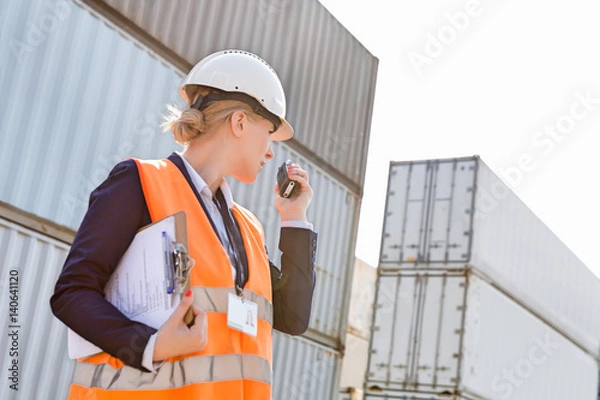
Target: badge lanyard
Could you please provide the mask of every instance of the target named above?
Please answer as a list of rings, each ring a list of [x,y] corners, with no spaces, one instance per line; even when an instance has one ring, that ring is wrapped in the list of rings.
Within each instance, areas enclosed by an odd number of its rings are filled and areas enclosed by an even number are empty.
[[[233,258],[232,263],[236,271],[236,280],[235,278],[236,293],[241,297],[243,288],[247,282],[248,278],[248,266],[246,253],[240,231],[237,227],[228,207],[220,187],[217,191],[215,196],[216,200],[215,202],[223,219],[230,245],[230,248],[227,253]]]
[[[235,283],[237,296],[230,292],[228,299],[228,305],[227,322],[228,326],[232,328],[253,336],[257,336],[257,325],[258,309],[257,304],[244,298],[242,290],[248,279],[247,257],[241,235],[230,212],[220,187],[216,194],[216,203],[223,220],[229,240],[230,246],[229,252],[233,258],[233,264],[236,271],[236,276]]]

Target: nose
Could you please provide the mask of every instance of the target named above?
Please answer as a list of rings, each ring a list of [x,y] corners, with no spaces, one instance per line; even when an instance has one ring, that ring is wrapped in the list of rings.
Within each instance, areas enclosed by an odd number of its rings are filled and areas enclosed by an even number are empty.
[[[266,155],[266,159],[272,159],[274,156],[274,152],[272,151],[270,143],[269,142],[267,149]]]

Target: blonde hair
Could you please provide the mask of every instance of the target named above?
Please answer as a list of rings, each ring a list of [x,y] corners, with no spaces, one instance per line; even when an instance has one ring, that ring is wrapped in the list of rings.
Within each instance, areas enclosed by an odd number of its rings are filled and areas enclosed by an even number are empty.
[[[164,116],[164,121],[161,125],[163,131],[172,131],[175,141],[185,146],[197,138],[212,131],[217,126],[228,121],[233,113],[238,110],[245,111],[249,117],[253,117],[254,113],[251,107],[241,101],[233,100],[223,100],[214,102],[201,111],[191,107],[181,110],[173,104],[167,105],[168,114]],[[198,94],[206,95],[210,89],[204,88],[200,88],[192,98],[196,98]]]

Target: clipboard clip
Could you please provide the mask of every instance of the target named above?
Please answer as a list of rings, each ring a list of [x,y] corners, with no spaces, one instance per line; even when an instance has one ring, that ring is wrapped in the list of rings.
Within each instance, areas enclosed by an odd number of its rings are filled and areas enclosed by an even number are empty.
[[[180,294],[184,293],[189,279],[189,274],[195,263],[195,260],[189,257],[186,247],[180,242],[170,242],[165,232],[163,232],[163,248],[165,260],[165,275],[167,283],[167,293],[170,294],[175,293]]]
[[[174,272],[173,284],[174,288],[174,293],[183,294],[189,279],[190,272],[196,261],[189,256],[186,247],[180,242],[175,242],[172,255]]]

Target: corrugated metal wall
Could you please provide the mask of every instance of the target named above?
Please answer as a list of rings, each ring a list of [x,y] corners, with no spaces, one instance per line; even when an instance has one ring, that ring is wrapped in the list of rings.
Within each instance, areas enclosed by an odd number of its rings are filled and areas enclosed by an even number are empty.
[[[113,20],[67,0],[9,0],[0,3],[0,49],[4,55],[0,63],[0,200],[33,215],[28,217],[39,232],[45,232],[45,219],[75,230],[85,213],[89,194],[107,175],[114,164],[128,156],[151,158],[163,157],[178,148],[169,135],[160,133],[159,124],[166,102],[180,103],[176,90],[181,78],[180,71],[137,39],[113,25]],[[314,48],[304,47],[305,58],[295,46],[292,58],[280,51],[291,37],[278,33],[279,40],[254,38],[254,49],[284,72],[282,77],[292,94],[289,110],[297,110],[292,121],[299,132],[310,132],[313,142],[273,145],[276,155],[253,186],[232,183],[235,200],[254,211],[264,224],[272,257],[278,261],[277,247],[279,219],[273,205],[273,185],[277,165],[288,158],[300,161],[309,172],[315,195],[308,215],[319,234],[317,265],[318,280],[308,338],[294,338],[276,333],[276,353],[287,354],[282,372],[275,377],[274,390],[290,396],[290,379],[305,376],[310,378],[315,356],[324,368],[309,393],[317,393],[316,398],[330,398],[337,390],[339,349],[343,345],[360,195],[368,135],[376,61],[315,1],[304,4],[302,31],[313,40],[325,40],[324,53],[313,59]],[[63,261],[53,254],[51,266],[40,267],[20,254],[29,252],[28,241],[20,241],[6,254],[1,268],[10,268],[11,263],[23,263],[34,278],[27,278],[27,284],[37,283],[39,295],[28,307],[44,310],[44,317],[31,320],[27,328],[32,338],[39,332],[51,332],[53,348],[47,348],[42,363],[30,363],[23,369],[30,388],[19,393],[19,399],[35,398],[34,389],[44,398],[63,398],[57,393],[69,383],[72,362],[65,358],[64,327],[51,316],[47,303]],[[360,98],[361,110],[349,111],[349,105],[334,98],[324,97],[325,83],[337,68],[341,80],[335,82],[334,96]],[[346,111],[359,115],[356,125],[327,130],[329,126],[337,126],[326,113],[343,119]],[[314,81],[318,81],[318,98],[332,99],[316,108],[308,102]],[[289,13],[272,0],[260,5],[259,13]],[[222,11],[203,15],[230,19],[221,7],[233,7],[231,2],[211,2],[209,6]],[[220,35],[216,42],[205,38],[204,44],[234,47],[235,40]],[[32,382],[51,363],[58,375]],[[316,66],[332,53],[336,62],[321,70]],[[242,14],[233,17],[238,27],[242,15],[249,22],[254,14]],[[298,388],[296,397],[301,399],[305,389]],[[146,7],[158,3],[144,2],[135,4]],[[239,34],[252,31],[252,26],[247,26]],[[298,6],[284,1],[284,5],[293,9]],[[306,359],[297,355],[305,353],[314,355]],[[352,59],[336,57],[342,52]],[[295,63],[299,57],[310,63]],[[280,18],[266,18],[272,24]],[[311,147],[321,151],[312,155]],[[174,30],[170,35],[183,34]]]
[[[324,400],[333,398],[333,393],[337,392],[336,378],[339,362],[339,353],[327,347],[319,345],[312,341],[299,337],[293,337],[283,334],[278,333],[274,334],[273,357],[274,380],[273,389],[273,399],[297,400],[320,399]]]
[[[293,1],[289,0],[181,0],[172,2],[164,1],[82,0],[110,16],[116,10],[115,18],[124,17],[150,37],[148,43],[159,42],[154,47],[166,57],[183,60],[181,68],[188,68],[206,55],[223,48],[242,48],[257,53],[274,67],[282,80],[288,101],[288,118],[297,131],[292,147],[315,160],[327,171],[334,174],[358,195],[362,192],[378,61],[316,0]]]
[[[168,135],[161,135],[158,125],[166,102],[176,100],[179,77],[174,71],[107,26],[72,2],[39,0],[30,2],[11,0],[0,4],[1,15],[5,16],[1,26],[2,34],[3,74],[0,86],[2,103],[0,110],[0,200],[22,209],[71,228],[77,228],[86,209],[90,191],[104,179],[115,163],[128,156],[155,157],[178,148]],[[35,37],[39,30],[44,36]]]
[[[53,284],[56,272],[62,265],[67,254],[68,245],[0,218],[0,308],[0,319],[2,326],[2,333],[0,337],[0,365],[3,371],[0,392],[0,399],[65,399],[74,367],[67,357],[65,328],[50,312],[48,300],[53,291]],[[12,384],[17,384],[17,390],[10,388]],[[15,365],[15,371],[7,371]],[[6,379],[16,377],[16,381]]]

